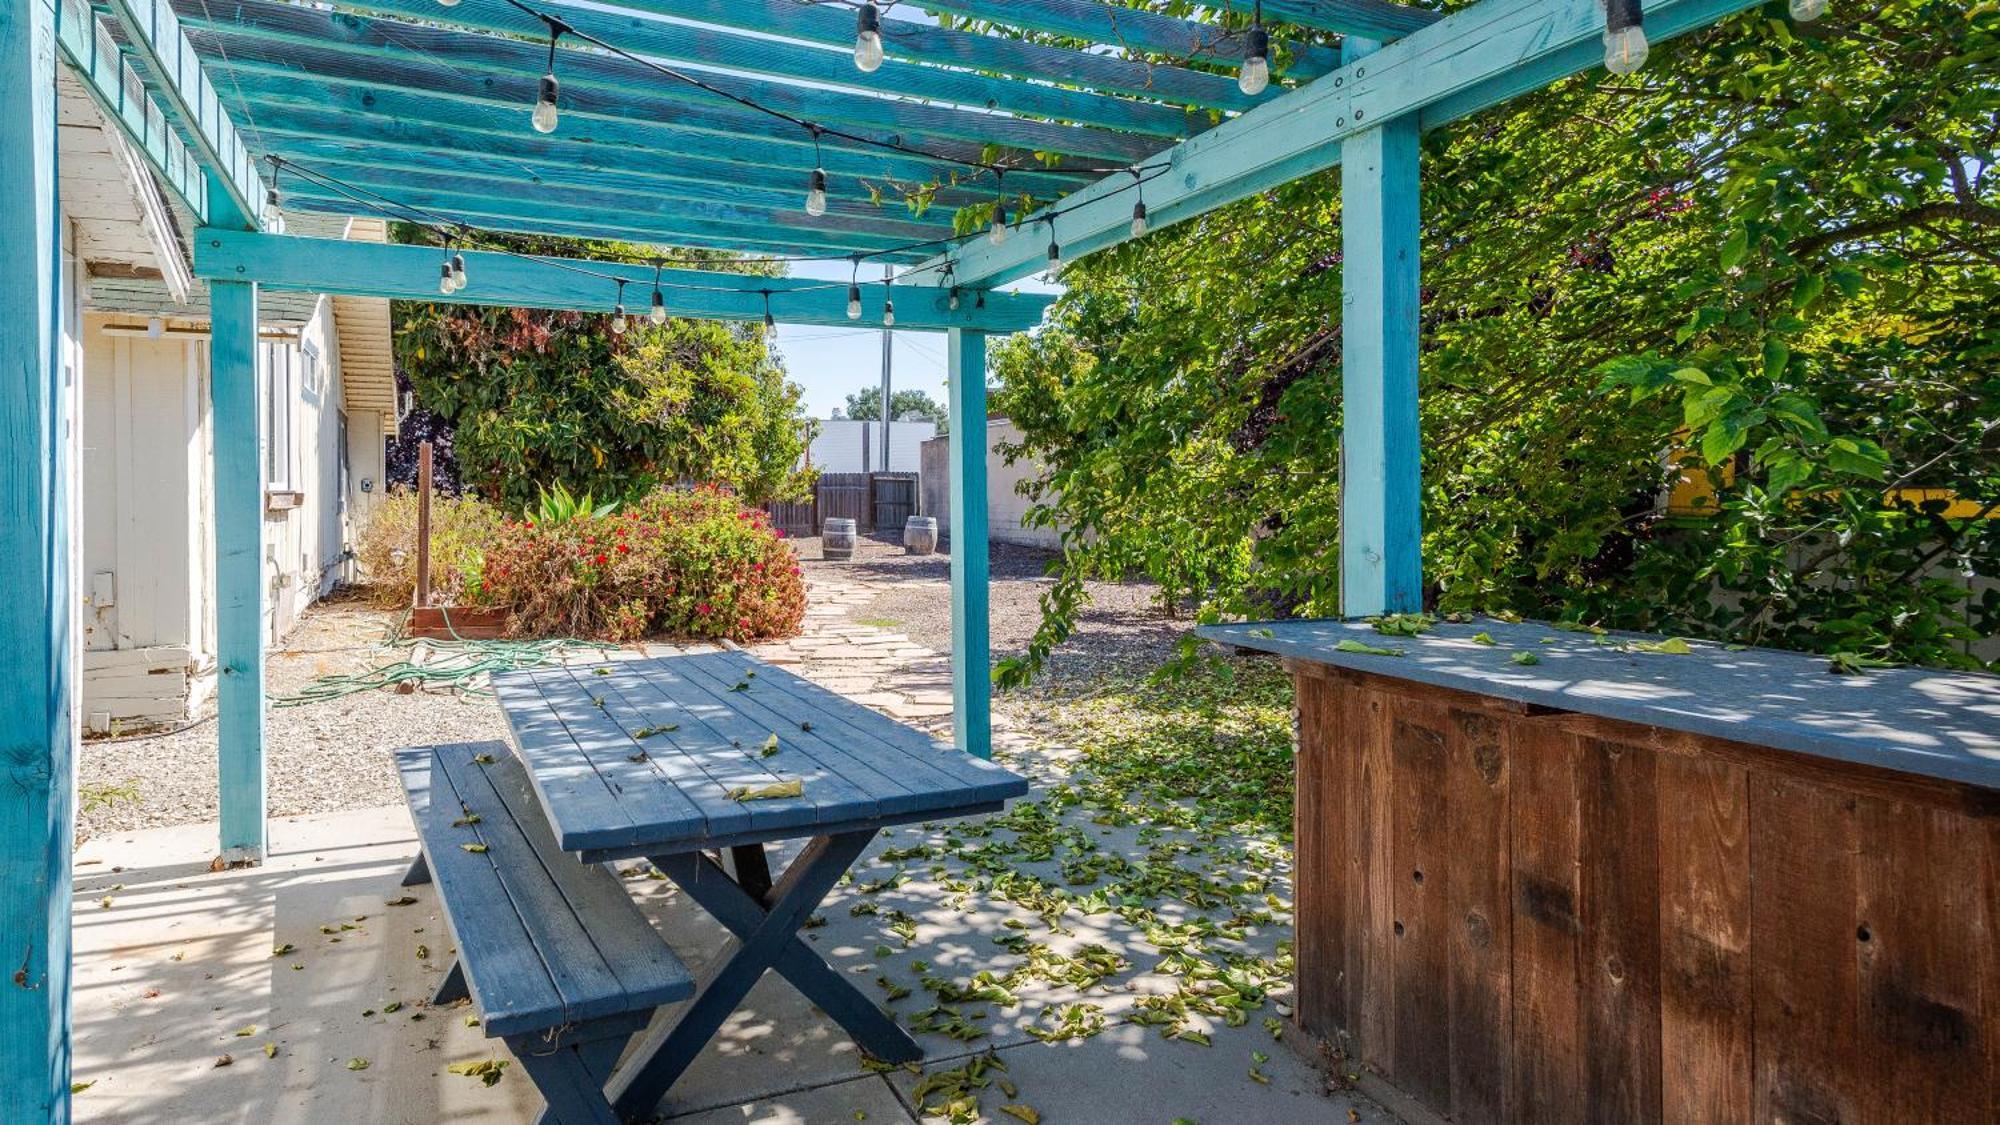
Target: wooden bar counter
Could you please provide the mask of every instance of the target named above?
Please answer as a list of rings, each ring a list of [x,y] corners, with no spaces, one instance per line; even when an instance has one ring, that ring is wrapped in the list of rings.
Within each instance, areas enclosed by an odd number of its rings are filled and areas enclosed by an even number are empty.
[[[1904,669],[1835,676],[1824,657],[1696,643],[1686,655],[1635,648],[1660,638],[1580,633],[1483,619],[1408,637],[1381,636],[1365,623],[1291,621],[1202,628],[1207,639],[1284,656],[1297,682],[1296,941],[1299,1026],[1453,1122],[1993,1122],[2000,1112],[2000,677]],[[1397,657],[1338,649],[1343,640],[1400,651]]]

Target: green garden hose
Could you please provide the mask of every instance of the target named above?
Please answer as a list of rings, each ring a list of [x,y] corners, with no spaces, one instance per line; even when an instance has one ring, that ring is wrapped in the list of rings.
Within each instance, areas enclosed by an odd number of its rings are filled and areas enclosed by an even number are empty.
[[[566,638],[531,640],[469,640],[455,636],[449,640],[429,640],[421,642],[431,650],[420,665],[407,658],[398,658],[361,673],[324,675],[316,678],[296,693],[272,698],[273,707],[292,707],[331,701],[374,690],[422,691],[476,697],[490,696],[490,677],[496,673],[558,664],[572,651],[603,650],[610,646]],[[414,649],[420,642],[404,637],[400,623],[389,643],[396,650]]]

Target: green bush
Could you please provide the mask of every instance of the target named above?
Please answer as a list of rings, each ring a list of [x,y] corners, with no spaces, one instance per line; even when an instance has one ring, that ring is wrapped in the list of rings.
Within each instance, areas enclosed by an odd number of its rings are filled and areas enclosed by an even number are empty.
[[[476,600],[482,553],[504,520],[495,507],[477,499],[433,496],[431,518],[431,576],[433,604],[463,604]],[[415,590],[418,495],[403,491],[390,494],[378,503],[358,541],[357,556],[380,603],[403,607],[412,604]]]
[[[796,634],[805,613],[804,585],[796,555],[760,509],[745,508],[731,492],[713,487],[659,490],[612,514],[579,508],[570,518],[552,522],[530,518],[500,524],[486,548],[479,596],[482,603],[509,608],[515,635],[591,637],[623,642],[653,635],[750,640]]]

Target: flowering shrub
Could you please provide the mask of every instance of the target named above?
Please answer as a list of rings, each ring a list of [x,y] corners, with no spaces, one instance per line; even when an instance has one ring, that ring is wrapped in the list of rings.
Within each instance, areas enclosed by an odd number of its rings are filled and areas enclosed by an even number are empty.
[[[691,490],[660,490],[609,515],[588,514],[552,523],[531,517],[502,523],[487,548],[478,595],[482,603],[511,609],[513,630],[517,635],[598,637],[620,642],[658,634],[744,641],[796,633],[805,615],[804,584],[795,554],[761,510],[746,508],[726,490],[706,486]]]

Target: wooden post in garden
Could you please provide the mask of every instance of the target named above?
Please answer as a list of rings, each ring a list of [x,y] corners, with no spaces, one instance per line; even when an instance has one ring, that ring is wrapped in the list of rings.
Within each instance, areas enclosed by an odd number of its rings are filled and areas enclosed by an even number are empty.
[[[418,498],[416,538],[416,568],[414,605],[419,608],[428,606],[431,600],[430,549],[431,507],[433,472],[433,444],[428,440],[420,443],[418,461]]]

